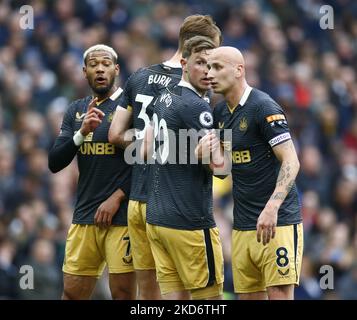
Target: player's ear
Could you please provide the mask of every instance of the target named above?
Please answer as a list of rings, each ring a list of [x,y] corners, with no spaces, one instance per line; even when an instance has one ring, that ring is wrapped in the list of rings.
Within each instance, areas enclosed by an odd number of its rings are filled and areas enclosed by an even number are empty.
[[[187,66],[187,59],[183,58],[182,57],[180,61],[182,68],[183,72],[187,72],[186,68]]]
[[[118,76],[120,72],[120,68],[119,64],[116,64],[115,67],[115,75]]]
[[[235,74],[236,72],[236,77],[239,78],[243,75],[243,68],[244,68],[242,64],[238,64],[236,67],[236,71]]]
[[[83,70],[84,76],[87,80],[87,69],[85,65],[82,70]]]

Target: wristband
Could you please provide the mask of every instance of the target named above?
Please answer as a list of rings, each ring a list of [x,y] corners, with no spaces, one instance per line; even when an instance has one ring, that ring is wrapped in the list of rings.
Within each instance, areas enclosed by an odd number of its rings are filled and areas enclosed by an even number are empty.
[[[80,131],[79,129],[73,137],[74,144],[77,146],[79,146],[84,142],[85,136],[82,135]]]

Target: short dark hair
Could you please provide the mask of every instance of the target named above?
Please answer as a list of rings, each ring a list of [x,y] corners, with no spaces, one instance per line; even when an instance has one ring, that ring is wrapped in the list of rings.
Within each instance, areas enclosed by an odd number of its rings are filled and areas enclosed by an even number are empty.
[[[179,51],[182,51],[185,41],[195,36],[204,36],[209,38],[213,40],[218,37],[219,41],[219,46],[222,42],[222,35],[220,30],[210,15],[201,15],[195,14],[197,15],[191,15],[185,18],[181,26],[179,33]]]
[[[183,48],[182,55],[183,58],[187,58],[191,56],[192,53],[195,53],[200,52],[204,50],[208,50],[213,49],[217,47],[216,45],[210,38],[202,36],[195,36],[185,41]]]

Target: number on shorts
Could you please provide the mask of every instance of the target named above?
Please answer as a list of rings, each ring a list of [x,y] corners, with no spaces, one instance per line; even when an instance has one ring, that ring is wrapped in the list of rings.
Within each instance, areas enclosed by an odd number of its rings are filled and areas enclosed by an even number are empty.
[[[288,254],[288,250],[284,247],[279,247],[276,251],[276,255],[277,257],[276,262],[279,267],[286,267],[289,263]]]
[[[132,262],[132,258],[130,250],[130,240],[129,236],[125,236],[127,237],[123,237],[123,238],[124,241],[128,241],[126,252],[124,258],[123,256],[123,261],[126,263],[130,264]]]

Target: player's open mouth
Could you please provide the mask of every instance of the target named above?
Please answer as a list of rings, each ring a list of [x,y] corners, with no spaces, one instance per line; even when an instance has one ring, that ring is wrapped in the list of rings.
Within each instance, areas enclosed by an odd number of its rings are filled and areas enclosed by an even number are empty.
[[[96,83],[101,85],[106,84],[107,80],[106,78],[100,76],[96,78],[95,77],[95,81]]]
[[[208,85],[212,84],[211,83],[211,82],[208,78],[204,78],[200,80],[205,84]]]

